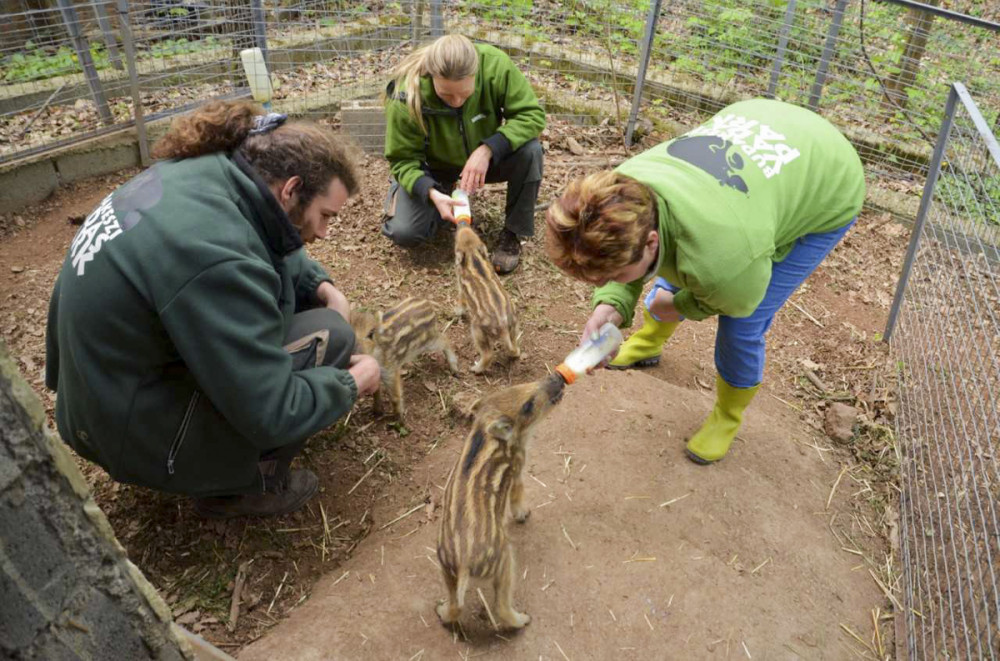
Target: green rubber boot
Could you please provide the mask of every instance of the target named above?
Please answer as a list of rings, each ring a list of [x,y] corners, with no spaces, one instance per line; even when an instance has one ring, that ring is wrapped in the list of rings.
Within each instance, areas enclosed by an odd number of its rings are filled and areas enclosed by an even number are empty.
[[[644,307],[643,312],[643,324],[641,328],[630,336],[621,346],[617,356],[608,364],[611,369],[628,369],[654,366],[659,363],[663,345],[673,334],[680,322],[665,323],[656,321]]]
[[[686,453],[689,459],[699,464],[710,464],[723,458],[727,452],[741,425],[744,411],[759,390],[760,384],[749,388],[734,388],[717,375],[716,384],[717,394],[715,406],[699,430],[691,437],[686,447]]]

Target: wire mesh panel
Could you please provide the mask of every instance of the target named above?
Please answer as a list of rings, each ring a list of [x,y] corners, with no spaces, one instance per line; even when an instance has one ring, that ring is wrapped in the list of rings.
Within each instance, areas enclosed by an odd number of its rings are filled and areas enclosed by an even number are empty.
[[[1000,653],[1000,422],[1000,145],[964,87],[955,83],[941,132],[889,328],[902,384],[897,425],[903,453],[901,516],[906,634],[909,658],[996,658]]]
[[[131,119],[131,107],[115,85],[116,80],[127,80],[126,67],[112,22],[114,8],[111,0],[95,0],[91,3],[73,3],[68,0],[59,0],[37,9],[39,3],[19,2],[21,11],[3,14],[5,27],[0,38],[0,161],[109,130]]]
[[[755,96],[772,96],[817,110],[842,130],[853,142],[865,162],[870,181],[879,178],[880,188],[868,201],[912,219],[951,80],[966,80],[992,122],[997,120],[1000,107],[1000,25],[981,19],[968,22],[895,3],[867,0],[753,0],[738,3],[727,0],[664,0],[646,82],[647,112],[656,112],[655,105],[695,113],[701,118],[729,102]]]

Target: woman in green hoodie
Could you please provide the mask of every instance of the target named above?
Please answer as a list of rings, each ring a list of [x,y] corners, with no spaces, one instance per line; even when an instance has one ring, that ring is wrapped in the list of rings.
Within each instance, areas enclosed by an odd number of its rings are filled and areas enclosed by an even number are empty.
[[[289,122],[248,102],[214,102],[178,119],[153,151],[163,160],[111,193],[86,220],[72,242],[50,301],[46,342],[46,386],[58,392],[55,416],[60,436],[82,456],[104,467],[115,480],[197,497],[196,510],[208,517],[281,514],[299,508],[317,491],[318,477],[306,469],[290,470],[290,463],[309,437],[348,413],[357,398],[379,388],[379,366],[372,357],[355,355],[348,303],[324,269],[305,255],[303,244],[326,236],[328,225],[360,183],[350,156],[330,130],[308,122]]]
[[[528,81],[505,53],[489,45],[475,45],[462,35],[446,35],[412,53],[397,67],[394,78],[386,90],[386,127],[385,156],[390,162],[393,179],[386,201],[383,234],[402,247],[413,247],[432,237],[444,221],[453,221],[451,191],[457,187],[473,196],[485,183],[508,182],[505,227],[494,250],[493,263],[497,271],[504,274],[516,268],[520,254],[520,239],[534,235],[533,215],[542,176],[542,148],[537,138],[545,127],[545,115]]]
[[[858,154],[833,125],[811,111],[777,101],[758,99],[733,104],[693,131],[629,159],[614,171],[599,172],[571,182],[547,216],[547,248],[554,263],[576,278],[598,285],[593,296],[593,312],[584,329],[584,338],[608,321],[628,328],[645,282],[655,280],[644,304],[642,327],[627,340],[609,366],[620,368],[642,367],[658,363],[662,348],[681,321],[719,317],[715,356],[717,399],[709,418],[687,443],[687,457],[698,463],[711,463],[724,457],[763,378],[766,334],[777,311],[842,238],[862,208],[865,192],[864,172]]]

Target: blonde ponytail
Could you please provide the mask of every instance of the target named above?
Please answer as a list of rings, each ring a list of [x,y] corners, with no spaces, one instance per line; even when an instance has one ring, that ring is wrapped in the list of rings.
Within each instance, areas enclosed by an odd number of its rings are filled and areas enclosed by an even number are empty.
[[[473,44],[467,37],[458,34],[444,35],[433,42],[418,49],[406,57],[397,67],[394,72],[392,95],[384,100],[404,100],[410,115],[419,125],[422,132],[426,135],[427,129],[422,116],[420,89],[421,78],[426,75],[455,81],[477,75],[478,67],[478,54]]]

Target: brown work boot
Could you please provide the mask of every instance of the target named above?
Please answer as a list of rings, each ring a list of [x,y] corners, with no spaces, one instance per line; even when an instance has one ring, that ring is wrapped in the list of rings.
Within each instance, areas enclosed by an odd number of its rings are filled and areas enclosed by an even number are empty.
[[[274,516],[286,514],[300,509],[318,490],[318,477],[309,469],[295,469],[288,472],[287,478],[262,493],[242,495],[200,498],[195,499],[195,510],[200,516],[213,519],[226,519],[243,516]]]
[[[515,269],[519,262],[521,251],[521,245],[519,237],[508,229],[504,229],[501,233],[498,243],[493,253],[492,260],[493,265],[497,273],[501,274],[505,274],[509,273]]]

